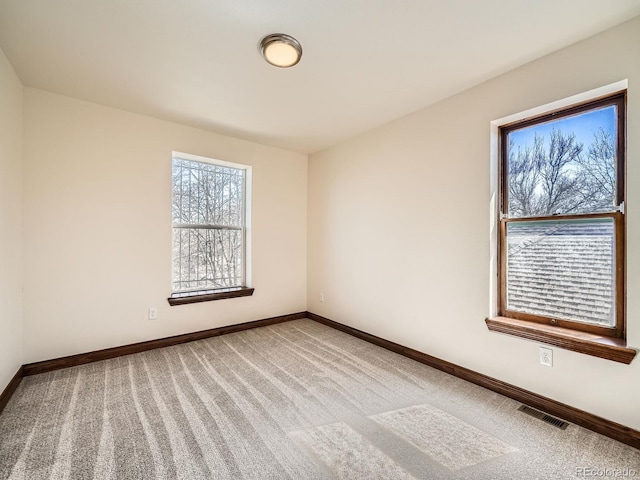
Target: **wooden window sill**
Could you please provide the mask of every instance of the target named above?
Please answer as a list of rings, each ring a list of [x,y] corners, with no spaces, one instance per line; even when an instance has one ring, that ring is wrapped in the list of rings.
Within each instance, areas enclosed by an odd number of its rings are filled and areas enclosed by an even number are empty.
[[[219,300],[239,297],[250,296],[254,294],[254,288],[244,287],[238,287],[234,288],[196,292],[176,293],[169,297],[167,302],[172,306]]]
[[[494,331],[556,346],[565,349],[614,361],[626,364],[630,364],[637,352],[635,349],[626,346],[626,341],[622,339],[597,335],[555,326],[545,325],[533,322],[503,317],[493,317],[485,320],[490,331]]]

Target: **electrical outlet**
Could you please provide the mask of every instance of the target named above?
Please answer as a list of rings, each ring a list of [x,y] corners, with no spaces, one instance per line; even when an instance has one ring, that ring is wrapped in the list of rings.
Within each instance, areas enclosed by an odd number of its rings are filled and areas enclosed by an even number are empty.
[[[324,292],[321,292],[320,295],[320,302],[324,302]]]
[[[549,348],[544,347],[540,347],[540,364],[551,367],[553,366],[553,350]]]
[[[153,320],[157,319],[158,314],[157,307],[149,307],[149,309],[148,316],[149,320]]]

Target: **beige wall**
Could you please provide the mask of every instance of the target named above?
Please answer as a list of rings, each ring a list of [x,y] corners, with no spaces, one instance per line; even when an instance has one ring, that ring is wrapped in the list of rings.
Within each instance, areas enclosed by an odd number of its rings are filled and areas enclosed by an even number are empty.
[[[444,101],[310,157],[309,166],[308,257],[308,308],[313,312],[472,369],[635,428],[640,429],[640,358],[628,366],[556,348],[553,369],[538,364],[538,343],[489,332],[483,321],[490,312],[490,196],[490,121],[628,78],[628,330],[629,345],[640,348],[640,251],[634,248],[640,241],[640,18],[632,21],[543,58]],[[325,293],[325,302],[320,302],[320,292]]]
[[[1,49],[0,51],[0,392],[4,389],[22,363],[23,346],[22,323],[22,279],[23,275],[22,232],[22,116],[23,87]]]
[[[25,224],[25,363],[305,310],[306,306],[306,212],[307,160],[306,156],[32,89],[26,87],[24,100]],[[171,307],[166,300],[170,292],[171,238],[170,186],[172,150],[253,166],[252,253],[252,277],[255,294],[250,297]],[[148,306],[158,306],[158,320],[147,320]]]

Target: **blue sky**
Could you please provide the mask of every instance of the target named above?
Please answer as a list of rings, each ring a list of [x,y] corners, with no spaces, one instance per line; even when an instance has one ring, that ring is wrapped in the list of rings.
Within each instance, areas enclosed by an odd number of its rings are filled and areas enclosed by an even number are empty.
[[[584,144],[584,151],[586,151],[589,145],[593,140],[594,134],[600,127],[614,135],[616,123],[616,106],[611,106],[597,110],[586,112],[581,114],[556,120],[552,120],[545,123],[514,131],[509,134],[509,139],[514,141],[515,148],[533,144],[534,134],[544,135],[545,145],[548,145],[549,135],[552,129],[560,130],[566,133],[575,133],[577,141]]]

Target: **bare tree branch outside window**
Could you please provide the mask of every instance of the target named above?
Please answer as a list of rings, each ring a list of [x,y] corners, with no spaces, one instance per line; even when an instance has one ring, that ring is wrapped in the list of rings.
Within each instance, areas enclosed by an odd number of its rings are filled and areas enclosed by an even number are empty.
[[[590,213],[611,211],[614,206],[616,183],[615,160],[615,137],[600,127],[593,135],[593,139],[586,149],[583,143],[578,141],[574,133],[553,129],[547,138],[536,133],[531,144],[517,145],[510,137],[509,141],[508,180],[509,216],[513,218],[566,214]]]

